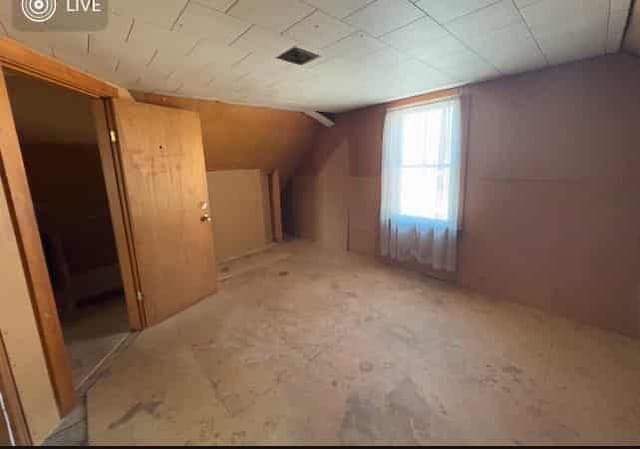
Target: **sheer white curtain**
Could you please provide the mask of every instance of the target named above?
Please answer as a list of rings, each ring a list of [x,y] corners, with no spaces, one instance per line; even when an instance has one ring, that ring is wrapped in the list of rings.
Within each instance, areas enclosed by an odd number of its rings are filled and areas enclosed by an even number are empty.
[[[381,255],[400,261],[415,260],[436,270],[453,272],[456,268],[456,247],[458,227],[458,212],[460,173],[460,98],[456,97],[417,106],[387,111],[384,131],[382,173],[381,224]]]

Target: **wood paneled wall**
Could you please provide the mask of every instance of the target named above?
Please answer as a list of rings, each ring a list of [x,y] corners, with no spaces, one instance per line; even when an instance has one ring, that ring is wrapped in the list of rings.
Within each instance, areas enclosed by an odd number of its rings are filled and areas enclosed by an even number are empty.
[[[271,218],[271,211],[268,203],[265,199],[269,193],[265,175],[259,170],[230,170],[207,172],[211,210],[213,234],[214,234],[217,261],[222,262],[260,250],[265,249],[273,240],[270,224]]]
[[[139,101],[164,106],[180,108],[199,112],[201,117],[207,171],[246,169],[258,169],[268,172],[279,170],[283,188],[304,154],[311,147],[317,134],[322,127],[318,122],[302,113],[266,108],[227,104],[216,101],[199,100],[133,92],[134,97]]]
[[[640,58],[618,54],[469,86],[463,89],[469,114],[467,179],[458,282],[498,300],[513,301],[542,308],[570,318],[640,337],[640,128],[637,123],[640,118]],[[303,161],[294,179],[294,202],[298,235],[322,242],[347,197],[346,227],[347,241],[343,248],[369,255],[377,255],[381,151],[386,104],[338,115],[336,127],[324,131]],[[348,179],[341,184],[341,195],[334,194],[335,184],[323,182],[327,168],[349,173]],[[334,198],[329,205],[317,198]],[[340,156],[347,147],[348,159]],[[336,159],[343,165],[335,168]]]

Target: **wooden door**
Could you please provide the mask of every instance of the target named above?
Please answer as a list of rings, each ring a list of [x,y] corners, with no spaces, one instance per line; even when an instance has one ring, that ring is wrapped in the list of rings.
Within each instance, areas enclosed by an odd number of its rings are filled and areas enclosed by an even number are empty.
[[[122,100],[113,100],[113,110],[120,148],[122,180],[126,197],[142,302],[147,325],[153,325],[186,308],[216,291],[217,279],[213,239],[210,222],[209,200],[200,119],[197,113]]]

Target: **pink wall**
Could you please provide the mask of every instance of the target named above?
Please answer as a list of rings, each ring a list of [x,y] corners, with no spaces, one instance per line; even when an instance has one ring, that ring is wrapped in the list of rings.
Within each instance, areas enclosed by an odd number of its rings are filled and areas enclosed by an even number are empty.
[[[520,302],[626,334],[640,336],[640,59],[625,55],[614,55],[465,87],[463,91],[469,115],[465,205],[458,280],[463,285],[500,300]],[[295,204],[307,204],[297,215],[313,215],[313,220],[299,220],[298,231],[302,237],[324,241],[314,236],[330,234],[322,231],[324,221],[336,226],[335,216],[343,214],[347,238],[343,248],[370,255],[377,254],[382,126],[386,104],[339,115],[336,127],[325,131],[299,169],[296,179],[306,187],[294,192]],[[335,195],[335,178],[326,179],[326,171],[350,174],[340,181],[344,196]],[[342,204],[325,200],[318,209],[305,200],[312,197],[341,198]],[[338,148],[349,157],[333,157]],[[328,184],[334,192],[327,196],[323,191]],[[323,221],[323,215],[331,215],[332,219]],[[337,171],[336,162],[345,165]],[[332,170],[324,169],[329,160]]]
[[[639,335],[640,321],[640,61],[634,57],[619,55],[583,62],[475,86],[470,89],[471,101],[466,201],[460,271],[461,283],[497,298],[521,302],[604,327]]]

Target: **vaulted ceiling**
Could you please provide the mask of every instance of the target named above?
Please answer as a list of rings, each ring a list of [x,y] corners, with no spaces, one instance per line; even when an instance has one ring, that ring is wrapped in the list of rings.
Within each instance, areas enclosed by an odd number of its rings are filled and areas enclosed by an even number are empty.
[[[472,82],[522,72],[619,51],[632,0],[110,0],[109,26],[105,31],[90,33],[20,32],[12,27],[9,1],[0,1],[0,32],[104,79],[131,89],[175,95],[295,109],[337,112]],[[298,46],[318,54],[319,58],[303,67],[279,61],[276,57],[293,46]]]

